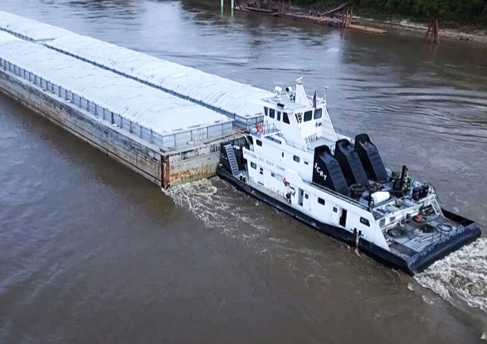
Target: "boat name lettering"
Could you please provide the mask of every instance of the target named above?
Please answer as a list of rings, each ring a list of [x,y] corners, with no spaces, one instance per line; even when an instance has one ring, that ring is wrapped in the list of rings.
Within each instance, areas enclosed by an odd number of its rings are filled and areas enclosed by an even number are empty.
[[[255,159],[257,159],[257,156],[255,154],[251,153],[248,151],[246,151],[246,154],[252,158]]]
[[[319,177],[322,177],[326,182],[327,176],[321,169],[315,161],[314,167],[315,171],[321,176]]]

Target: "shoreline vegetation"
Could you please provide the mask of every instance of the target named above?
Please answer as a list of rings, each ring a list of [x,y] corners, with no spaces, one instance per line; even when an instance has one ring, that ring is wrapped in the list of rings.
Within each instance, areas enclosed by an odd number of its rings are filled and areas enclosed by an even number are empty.
[[[438,20],[439,24],[439,33],[440,37],[446,37],[452,39],[471,41],[487,44],[487,0],[354,0],[348,2],[355,7],[358,15],[356,19],[364,24],[371,25],[377,25],[381,27],[386,28],[416,32],[425,34],[432,20]],[[326,0],[315,0],[319,3],[326,3]]]
[[[263,0],[236,1],[260,8],[274,8],[297,14],[305,14],[318,17],[330,10],[346,3],[353,8],[352,22],[357,24],[386,29],[401,30],[426,34],[431,23],[437,20],[439,24],[439,36],[452,39],[471,41],[487,44],[487,0],[347,0]]]
[[[425,35],[428,29],[428,23],[419,21],[417,22],[411,21],[407,19],[399,19],[395,18],[391,19],[377,19],[366,17],[354,16],[353,19],[362,24],[387,29],[400,30],[421,33]],[[440,20],[439,36],[448,38],[487,44],[487,27],[483,29],[466,27],[452,28],[442,28]]]

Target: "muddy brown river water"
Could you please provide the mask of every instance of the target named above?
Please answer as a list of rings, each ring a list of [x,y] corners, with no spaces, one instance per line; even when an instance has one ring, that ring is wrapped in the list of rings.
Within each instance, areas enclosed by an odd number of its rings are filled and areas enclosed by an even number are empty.
[[[0,97],[0,343],[429,343],[482,343],[481,334],[487,331],[487,154],[487,47],[467,42],[443,40],[438,48],[426,44],[415,34],[391,32],[382,36],[283,22],[273,18],[221,11],[217,1],[78,0],[1,0],[0,9],[22,15],[261,88],[290,84],[303,75],[308,91],[326,92],[334,125],[352,133],[367,132],[379,148],[386,165],[399,168],[404,162],[415,177],[429,180],[436,186],[446,207],[475,220],[485,228],[483,237],[413,278],[390,269],[239,192],[217,178],[188,184],[165,192],[2,94]]]

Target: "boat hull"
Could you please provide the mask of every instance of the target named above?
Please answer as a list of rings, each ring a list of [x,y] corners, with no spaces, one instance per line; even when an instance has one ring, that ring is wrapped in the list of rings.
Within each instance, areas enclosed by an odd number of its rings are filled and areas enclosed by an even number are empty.
[[[479,225],[471,221],[462,218],[455,214],[446,211],[446,216],[452,215],[457,222],[459,218],[469,222],[469,223],[462,232],[445,240],[427,248],[427,249],[416,254],[407,259],[402,258],[365,240],[359,240],[358,248],[363,251],[376,260],[386,265],[403,271],[408,274],[413,275],[422,271],[436,261],[447,255],[451,252],[475,240],[482,234]],[[287,204],[279,201],[263,192],[254,188],[247,183],[235,177],[223,167],[217,168],[217,175],[233,184],[237,189],[241,190],[313,227],[321,232],[339,240],[355,246],[356,242],[356,238],[355,234],[347,231],[342,228],[328,224],[320,222],[305,214],[293,208]]]

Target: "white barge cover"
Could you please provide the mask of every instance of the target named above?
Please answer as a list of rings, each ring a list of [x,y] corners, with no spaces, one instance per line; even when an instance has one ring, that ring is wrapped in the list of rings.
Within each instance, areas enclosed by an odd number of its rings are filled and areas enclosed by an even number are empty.
[[[60,28],[58,34],[54,26],[23,18],[22,25],[14,25],[17,17],[9,13],[0,11],[0,29],[15,31],[18,36],[37,41],[58,51],[63,52],[86,61],[178,96],[218,111],[232,118],[246,126],[256,124],[263,116],[263,107],[255,102],[274,96],[272,92],[247,85],[154,57],[86,36],[79,35]]]
[[[73,34],[73,32],[63,29],[59,27],[47,24],[30,19],[3,11],[0,11],[0,29],[25,40],[34,41],[40,41],[51,40],[56,38]]]
[[[40,87],[45,91],[49,91],[80,107],[92,115],[110,121],[109,125],[117,126],[146,141],[165,149],[169,149],[223,136],[233,133],[232,120],[223,115],[204,107],[171,95],[143,84],[37,44],[18,39],[4,32],[0,32],[0,67]],[[107,112],[110,116],[105,118]]]

